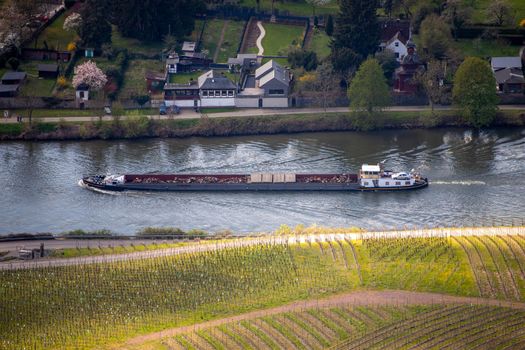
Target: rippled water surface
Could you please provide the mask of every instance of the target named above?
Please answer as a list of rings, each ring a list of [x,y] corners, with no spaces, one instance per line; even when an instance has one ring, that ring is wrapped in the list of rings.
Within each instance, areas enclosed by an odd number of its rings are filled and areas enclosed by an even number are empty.
[[[213,231],[224,229],[242,232],[275,230],[280,224],[315,224],[331,226],[358,226],[370,228],[413,226],[459,225],[521,222],[525,212],[525,129],[493,129],[480,132],[466,129],[438,129],[434,130],[402,130],[365,133],[346,132],[224,138],[204,138],[128,141],[49,142],[24,142],[0,143],[0,182],[2,190],[0,201],[0,234],[15,232],[60,232],[78,228],[88,230],[105,228],[121,233],[132,233],[146,226],[173,226],[185,229],[198,228]],[[319,172],[355,172],[362,163],[374,163],[385,159],[389,168],[403,170],[418,169],[431,179],[431,186],[423,190],[399,193],[175,193],[143,193],[101,194],[79,187],[77,182],[83,175],[101,173],[191,172],[196,173],[248,173],[254,171]]]

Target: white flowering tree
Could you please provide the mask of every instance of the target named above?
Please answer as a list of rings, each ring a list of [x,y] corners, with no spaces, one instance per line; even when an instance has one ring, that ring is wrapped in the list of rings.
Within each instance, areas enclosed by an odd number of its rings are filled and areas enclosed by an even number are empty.
[[[78,13],[72,13],[72,14],[68,16],[65,20],[62,28],[68,31],[74,31],[78,33],[79,30],[82,24],[82,18],[80,14]]]
[[[96,91],[101,90],[106,84],[108,80],[106,75],[103,72],[94,62],[90,60],[82,64],[75,67],[74,71],[74,75],[72,83],[75,88],[83,84],[87,85],[91,90]]]

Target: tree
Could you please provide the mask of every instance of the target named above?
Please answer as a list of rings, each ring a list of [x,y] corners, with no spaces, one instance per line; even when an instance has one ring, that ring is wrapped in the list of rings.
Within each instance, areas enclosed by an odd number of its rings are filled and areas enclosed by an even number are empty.
[[[68,16],[65,20],[63,25],[63,29],[67,31],[73,31],[78,33],[82,25],[82,18],[80,14],[78,13],[72,13],[72,14]]]
[[[170,52],[171,51],[175,50],[177,44],[177,40],[176,37],[170,34],[168,34],[163,37],[163,41],[166,51]]]
[[[20,63],[19,59],[15,57],[12,57],[7,60],[7,64],[15,71],[19,68],[20,64]]]
[[[390,93],[383,70],[381,68],[377,59],[369,58],[361,64],[355,76],[352,80],[348,91],[348,95],[350,99],[351,105],[359,114],[363,112],[370,117],[375,113],[380,111],[390,103]]]
[[[444,84],[445,74],[445,63],[441,61],[436,60],[432,60],[427,63],[427,68],[424,72],[417,74],[415,78],[419,83],[425,92],[429,100],[430,107],[432,112],[434,111],[434,105],[442,101],[446,94],[446,89]]]
[[[141,109],[149,100],[150,102],[150,96],[148,95],[139,95],[134,98],[135,102],[137,102],[140,106]]]
[[[334,68],[340,71],[353,70],[368,56],[375,53],[378,47],[379,41],[379,26],[376,13],[377,7],[376,1],[372,0],[340,0],[340,12],[336,20],[336,25],[331,46],[332,52],[331,58]]]
[[[504,0],[495,0],[490,2],[489,6],[487,8],[487,16],[490,21],[495,24],[499,26],[512,21],[512,13],[513,11],[511,6],[508,1]]]
[[[316,73],[316,79],[313,84],[316,92],[315,98],[321,103],[318,104],[326,110],[327,107],[333,104],[338,95],[336,92],[338,91],[338,82],[340,81],[340,77],[336,73],[333,67],[330,62],[326,61],[317,68]]]
[[[293,68],[302,67],[307,71],[315,70],[318,64],[317,55],[314,51],[307,51],[303,49],[294,49],[289,52],[287,60]]]
[[[195,15],[204,8],[203,2],[198,0],[151,0],[147,1],[139,0],[115,0],[113,3],[113,8],[115,23],[122,34],[127,37],[131,37],[146,41],[154,41],[158,42],[166,35],[172,35],[176,37],[182,37],[191,34],[194,27]]]
[[[74,71],[74,75],[72,83],[75,88],[83,84],[87,85],[91,90],[96,91],[101,90],[106,84],[108,80],[106,75],[97,66],[94,62],[90,60],[82,64],[75,67]]]
[[[464,25],[468,23],[471,19],[472,15],[472,8],[465,4],[464,0],[448,0],[446,3],[446,7],[444,13],[445,18],[452,28],[454,35],[454,39],[457,40],[458,36],[458,32],[462,29]]]
[[[112,29],[110,24],[108,21],[108,8],[106,0],[86,0],[80,13],[82,20],[78,34],[82,39],[84,46],[89,47],[100,48],[102,44],[111,42]]]
[[[453,98],[454,103],[458,106],[463,116],[474,126],[478,127],[489,126],[496,116],[498,99],[496,92],[496,81],[489,64],[485,61],[476,57],[468,57],[459,67],[454,77]]]
[[[383,70],[389,84],[392,80],[394,75],[395,70],[399,65],[397,60],[393,51],[388,49],[384,50],[376,53],[375,58],[377,59]]]
[[[323,6],[331,2],[333,0],[306,0],[306,2],[312,6],[312,11],[314,18],[316,15],[315,11],[316,7]]]
[[[422,22],[420,32],[420,40],[423,47],[432,58],[441,59],[445,56],[451,45],[451,34],[449,25],[440,17],[435,14],[429,16]]]
[[[327,35],[331,37],[333,34],[334,28],[333,17],[332,15],[328,15],[327,22],[325,27],[325,31]]]

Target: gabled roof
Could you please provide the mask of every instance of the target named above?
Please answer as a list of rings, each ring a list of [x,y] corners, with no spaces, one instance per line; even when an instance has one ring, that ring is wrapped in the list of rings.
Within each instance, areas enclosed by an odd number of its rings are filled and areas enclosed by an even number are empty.
[[[408,40],[402,33],[398,31],[391,39],[386,42],[386,46],[390,45],[392,43],[396,40],[398,40],[405,45],[407,44]]]
[[[515,56],[517,57],[492,57],[491,62],[491,66],[493,71],[496,71],[501,69],[510,68],[517,68],[521,69],[522,67],[522,62],[520,56]]]
[[[3,75],[2,80],[21,80],[25,79],[27,75],[26,74],[25,72],[8,72]]]
[[[57,64],[39,64],[38,67],[38,71],[43,72],[58,72],[59,69]]]
[[[0,93],[3,92],[14,92],[18,91],[19,87],[19,85],[17,84],[10,84],[8,85],[0,84]]]
[[[259,81],[259,87],[263,87],[269,82],[273,80],[276,80],[282,83],[287,86],[289,86],[290,81],[288,73],[281,67],[278,68],[273,70],[268,73],[262,77]]]
[[[235,84],[226,77],[222,75],[218,75],[212,70],[211,70],[201,75],[198,79],[198,85],[200,89],[215,89],[219,90],[228,89],[236,89]]]
[[[276,68],[281,66],[274,60],[271,60],[269,61],[260,67],[256,69],[255,74],[255,78],[258,79],[259,79],[270,71]]]
[[[399,32],[400,32],[403,37],[408,39],[410,36],[410,21],[402,20],[387,20],[380,22],[380,42],[386,42],[388,41]]]
[[[498,84],[503,84],[507,83],[514,84],[525,84],[525,81],[523,73],[521,69],[515,68],[504,68],[506,69],[501,69],[495,72],[495,77]]]

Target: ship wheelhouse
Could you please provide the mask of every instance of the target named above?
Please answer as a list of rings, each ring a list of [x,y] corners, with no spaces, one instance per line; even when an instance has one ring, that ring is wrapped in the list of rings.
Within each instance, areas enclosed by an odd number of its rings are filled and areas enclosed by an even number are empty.
[[[366,164],[362,165],[359,175],[359,183],[362,188],[388,188],[398,188],[414,186],[416,182],[416,178],[413,174],[404,172],[396,173],[384,169],[384,165],[381,163],[376,165],[370,165]]]

